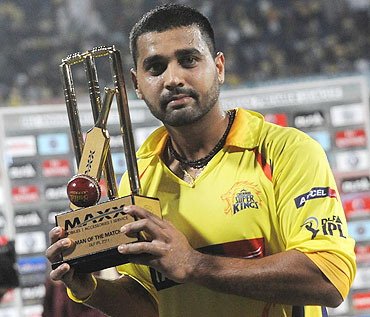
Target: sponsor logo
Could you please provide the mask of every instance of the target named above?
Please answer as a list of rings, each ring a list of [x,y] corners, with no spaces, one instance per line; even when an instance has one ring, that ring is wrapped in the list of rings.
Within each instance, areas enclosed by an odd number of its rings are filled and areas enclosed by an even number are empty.
[[[242,211],[251,210],[256,210],[260,209],[262,202],[260,195],[261,193],[258,189],[257,185],[253,183],[246,181],[242,181],[234,184],[226,193],[221,196],[221,199],[226,203],[226,207],[224,210],[225,214],[234,215]]]
[[[352,304],[354,309],[357,310],[365,310],[370,309],[370,292],[359,292],[361,293],[357,293],[353,294],[352,299]]]
[[[318,131],[316,132],[308,132],[307,134],[319,143],[325,151],[327,151],[329,150],[331,146],[330,137],[329,133],[325,131]]]
[[[356,260],[357,263],[363,263],[370,262],[370,245],[364,245],[360,246],[356,246],[355,248]]]
[[[343,193],[352,193],[366,191],[370,191],[370,180],[369,176],[363,176],[361,177],[360,177],[344,179],[341,184],[341,189]]]
[[[37,139],[37,143],[40,155],[48,155],[63,154],[67,154],[69,151],[69,142],[67,134],[63,133],[57,133],[55,134],[51,134],[39,135]]]
[[[23,300],[29,300],[40,299],[44,298],[45,294],[45,285],[41,284],[35,286],[22,288],[21,291],[21,296]]]
[[[47,265],[46,258],[42,256],[38,256],[40,257],[30,257],[18,259],[17,264],[18,262],[18,269],[19,273],[24,275],[27,274],[43,273],[47,270]]]
[[[14,218],[14,223],[16,228],[23,227],[42,225],[42,220],[37,211],[32,211],[34,212],[21,213],[17,213]]]
[[[61,176],[61,177],[65,176],[69,176],[71,172],[70,164],[68,159],[53,159],[51,160],[46,160],[43,162],[42,173],[44,177],[56,177]]]
[[[5,141],[6,154],[11,157],[24,157],[35,156],[37,152],[36,149],[36,141],[35,137],[30,135],[30,136],[8,137]]]
[[[360,124],[364,123],[365,113],[364,114],[365,106],[362,104],[353,104],[351,105],[346,105],[334,106],[330,108],[330,113],[332,124],[334,127]]]
[[[46,242],[45,233],[42,231],[36,231],[34,232],[30,232],[20,233],[16,234],[15,239],[15,245],[16,253],[21,255],[26,254],[40,253],[45,251],[46,247]]]
[[[40,198],[39,191],[37,186],[19,186],[17,187],[13,187],[12,190],[12,199],[14,203],[26,203],[35,202],[39,200]]]
[[[321,198],[328,197],[333,198],[337,198],[337,195],[335,190],[330,188],[331,187],[315,187],[310,190],[310,191],[295,198],[294,201],[297,209],[298,209],[304,206],[308,200],[316,199]]]
[[[68,198],[67,191],[67,186],[65,185],[60,185],[62,186],[53,187],[49,187],[45,189],[45,199],[48,200],[55,200],[66,199]]]
[[[73,220],[67,219],[65,220],[64,227],[67,232],[69,228],[71,229],[76,228],[83,226],[85,226],[91,222],[95,224],[99,223],[106,219],[108,220],[116,218],[120,215],[121,215],[125,216],[126,214],[123,210],[124,205],[119,206],[121,207],[116,207],[108,208],[104,210],[99,210],[93,213],[87,213],[83,219],[77,216],[72,219]]]
[[[307,230],[312,234],[311,238],[313,241],[317,235],[320,231],[321,231],[323,235],[328,236],[328,235],[332,236],[336,235],[342,238],[347,238],[343,235],[342,226],[342,221],[341,221],[339,216],[334,216],[330,218],[322,218],[320,222],[319,221],[316,217],[311,217],[307,218],[301,226],[302,227],[303,227]]]
[[[343,201],[343,205],[345,213],[347,218],[355,217],[365,215],[369,215],[370,213],[370,196],[366,195],[361,195],[361,194],[349,199],[347,199]]]
[[[36,170],[33,164],[29,163],[28,163],[24,165],[15,165],[11,166],[8,170],[8,174],[10,179],[17,179],[28,178],[32,178],[36,176]]]
[[[367,171],[369,167],[369,152],[366,150],[357,150],[359,151],[354,151],[337,153],[336,156],[336,160],[337,170],[341,172],[362,171]]]
[[[370,240],[370,219],[365,219],[367,220],[360,220],[352,221],[348,222],[348,230],[349,234],[357,243],[362,242],[364,242]]]
[[[325,123],[325,119],[322,111],[316,111],[314,112],[304,113],[296,115],[294,118],[294,126],[297,128],[304,128],[319,127],[324,125]]]
[[[335,140],[336,146],[340,148],[365,146],[366,144],[366,133],[364,129],[359,129],[355,130],[348,130],[340,131],[336,132],[335,136]]]
[[[281,113],[278,113],[274,114],[265,114],[264,117],[265,121],[269,122],[285,127],[287,126],[287,118],[286,114]]]

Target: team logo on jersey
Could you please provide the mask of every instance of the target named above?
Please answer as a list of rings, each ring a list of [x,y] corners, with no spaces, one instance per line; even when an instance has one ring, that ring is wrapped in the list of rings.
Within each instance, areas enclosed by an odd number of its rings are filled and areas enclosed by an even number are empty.
[[[225,214],[235,215],[237,213],[244,210],[255,210],[260,208],[262,201],[260,197],[261,192],[258,188],[256,184],[246,181],[242,181],[234,184],[226,193],[221,196],[221,199],[226,202],[226,207],[224,210]]]
[[[313,187],[310,191],[297,197],[294,199],[297,210],[305,205],[306,201],[313,199],[328,197],[333,198],[337,198],[337,195],[335,190],[330,188],[331,187]]]
[[[322,218],[320,224],[319,220],[315,217],[311,217],[307,218],[301,226],[310,231],[312,235],[311,239],[313,240],[321,230],[322,232],[325,236],[329,235],[332,236],[337,235],[342,238],[347,238],[343,235],[342,226],[342,221],[341,221],[339,216],[334,216],[327,218]]]

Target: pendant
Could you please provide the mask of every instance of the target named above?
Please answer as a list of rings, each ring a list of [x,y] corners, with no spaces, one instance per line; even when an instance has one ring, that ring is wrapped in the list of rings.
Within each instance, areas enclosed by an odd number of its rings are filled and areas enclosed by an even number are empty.
[[[205,166],[199,169],[196,169],[192,168],[190,169],[197,170],[194,176],[191,175],[181,163],[180,166],[184,174],[183,180],[193,186],[197,177],[199,176],[205,167]]]

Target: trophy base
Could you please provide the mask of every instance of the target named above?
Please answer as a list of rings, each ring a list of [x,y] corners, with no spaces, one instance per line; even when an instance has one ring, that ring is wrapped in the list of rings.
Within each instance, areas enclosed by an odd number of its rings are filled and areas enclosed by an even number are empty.
[[[78,272],[83,273],[89,273],[94,272],[105,269],[111,267],[121,265],[129,262],[127,255],[120,254],[116,248],[111,248],[113,249],[103,251],[72,259],[58,262],[52,264],[52,268],[53,270],[62,264],[67,263],[72,267]]]
[[[133,205],[137,205],[150,211],[160,217],[161,215],[159,200],[155,198],[135,195],[129,195],[92,206],[69,211],[56,215],[56,224],[62,227],[65,231],[67,237],[71,239],[74,247],[61,254],[63,260],[52,264],[52,269],[55,269],[63,263],[67,263],[78,272],[87,273],[97,271],[129,262],[127,255],[120,254],[117,249],[119,245],[127,243],[133,243],[145,240],[145,233],[138,234],[136,238],[128,237],[120,232],[120,228],[124,225],[137,220],[122,211],[124,206]]]

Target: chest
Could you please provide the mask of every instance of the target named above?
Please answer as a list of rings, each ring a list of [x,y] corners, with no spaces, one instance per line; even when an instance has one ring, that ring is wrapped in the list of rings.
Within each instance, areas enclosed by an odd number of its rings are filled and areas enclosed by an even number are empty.
[[[159,163],[153,170],[153,176],[145,187],[147,194],[160,198],[163,218],[171,222],[186,235],[191,245],[195,248],[221,249],[225,247],[238,248],[244,244],[244,249],[243,257],[261,247],[265,255],[280,251],[283,247],[278,233],[279,221],[276,215],[276,207],[272,182],[266,176],[253,151],[238,153],[227,153],[221,156],[216,165],[214,161],[205,168],[192,186],[180,179],[164,166]]]

